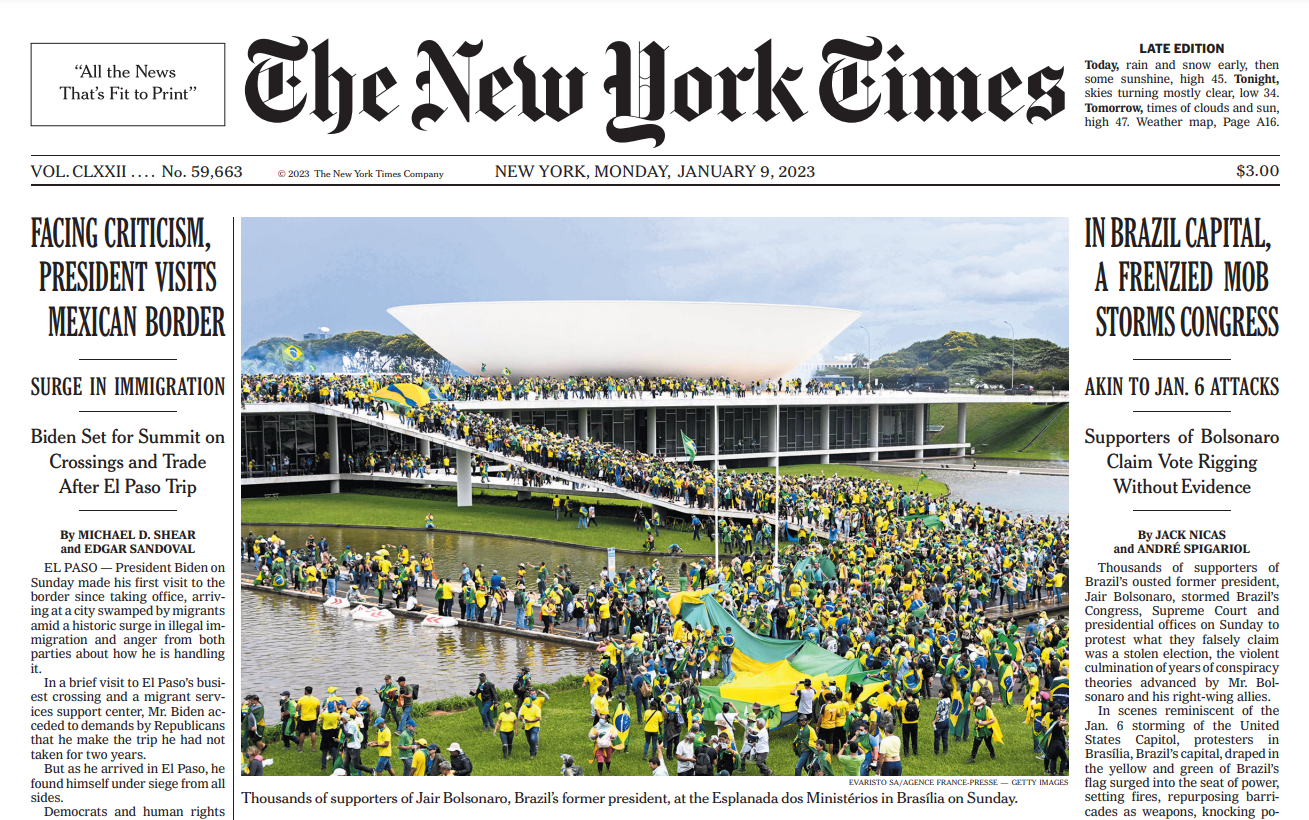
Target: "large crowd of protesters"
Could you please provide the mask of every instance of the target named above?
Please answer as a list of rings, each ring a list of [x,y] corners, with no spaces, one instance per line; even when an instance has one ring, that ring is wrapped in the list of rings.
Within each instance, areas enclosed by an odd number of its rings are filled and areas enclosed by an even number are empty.
[[[668,600],[676,592],[711,587],[742,629],[763,636],[806,640],[883,675],[877,694],[830,680],[797,679],[796,774],[831,774],[836,757],[859,756],[861,773],[899,774],[902,755],[917,755],[918,723],[932,723],[934,752],[973,740],[970,763],[983,745],[995,757],[992,735],[999,728],[992,709],[1023,708],[1035,751],[1053,774],[1066,768],[1067,623],[1046,618],[1044,605],[1062,603],[1069,553],[1068,520],[1011,514],[871,477],[719,472],[458,408],[446,400],[404,410],[369,399],[378,384],[362,377],[246,376],[243,393],[247,402],[318,402],[397,417],[404,425],[466,443],[487,460],[512,456],[526,482],[533,465],[647,496],[656,504],[685,507],[692,514],[693,538],[713,537],[711,507],[747,512],[749,517],[718,520],[722,557],[684,555],[666,568],[657,562],[590,579],[574,578],[568,569],[525,561],[506,574],[463,566],[457,577],[437,577],[431,556],[412,554],[403,544],[380,554],[361,554],[322,542],[297,546],[251,534],[244,546],[257,565],[257,583],[314,588],[361,602],[375,591],[379,603],[414,610],[419,589],[431,589],[437,613],[549,631],[574,623],[578,634],[598,640],[599,664],[585,676],[591,695],[593,760],[602,774],[613,755],[641,745],[655,775],[675,761],[678,774],[732,774],[751,762],[767,775],[768,731],[751,715],[705,714],[698,684],[706,677],[729,673],[736,640],[726,629],[693,627],[673,613]],[[473,377],[436,386],[444,397],[509,398],[525,383],[527,394],[594,397],[631,391],[679,394],[810,389],[797,382],[744,386],[716,379],[540,380]],[[519,682],[517,704],[501,704],[493,686],[477,696],[484,730],[501,732],[504,757],[511,755],[514,727],[540,729],[542,701]],[[658,513],[636,519],[652,547],[660,537]],[[920,698],[939,697],[934,716],[920,710]],[[355,724],[386,726],[356,708]],[[419,456],[400,469],[428,469]],[[574,760],[561,773],[583,774]]]
[[[432,386],[439,399],[449,401],[519,401],[553,399],[628,400],[648,398],[737,398],[766,395],[814,395],[871,394],[876,388],[872,382],[856,376],[851,383],[825,378],[761,380],[742,382],[727,378],[697,378],[678,376],[652,377],[515,377],[501,375],[454,376],[446,375],[423,381]],[[295,401],[340,404],[347,402],[346,392],[367,397],[377,386],[412,379],[407,374],[398,373],[389,375],[353,374],[314,375],[306,374],[246,375],[242,377],[243,397],[246,401],[276,402]]]
[[[886,526],[874,515],[883,500],[875,497],[863,479],[834,480],[815,491],[800,487],[795,476],[782,476],[781,497],[775,496],[772,479],[741,473],[718,474],[690,462],[666,461],[656,455],[627,450],[617,445],[575,437],[542,427],[520,424],[489,414],[457,409],[452,403],[434,402],[418,408],[394,408],[381,401],[371,401],[361,392],[329,386],[326,380],[318,389],[320,402],[347,406],[353,412],[391,413],[399,422],[422,432],[439,434],[471,445],[491,460],[502,454],[575,477],[582,482],[603,483],[651,498],[655,502],[676,503],[695,510],[714,506],[714,483],[719,483],[718,504],[721,508],[770,514],[779,503],[781,516],[790,520],[805,519],[848,536],[857,531]],[[252,387],[246,395],[249,402],[269,400],[270,394],[286,395],[288,401],[305,400],[315,391],[314,382],[279,376],[275,384],[270,380]],[[399,457],[418,460],[415,456],[369,454],[354,456],[374,463]],[[431,463],[413,463],[400,468],[427,471]],[[925,514],[932,512],[925,506],[913,511]]]
[[[569,628],[598,642],[598,664],[587,673],[597,774],[606,771],[613,754],[641,746],[654,771],[674,760],[680,774],[730,774],[750,763],[769,774],[767,722],[732,710],[708,716],[697,685],[705,678],[729,674],[739,629],[770,637],[807,640],[882,676],[890,683],[875,694],[820,678],[797,680],[796,774],[831,774],[836,758],[858,756],[860,771],[897,774],[902,757],[918,754],[918,725],[931,722],[933,752],[947,755],[972,739],[971,761],[983,746],[993,755],[994,709],[1019,709],[1032,730],[1032,750],[1054,775],[1066,769],[1067,623],[1046,617],[1045,608],[1062,600],[1070,546],[1067,519],[1018,516],[894,486],[885,481],[798,475],[791,486],[798,498],[821,499],[855,493],[865,512],[848,534],[819,509],[794,540],[779,537],[777,566],[760,520],[742,523],[744,548],[720,557],[686,555],[665,567],[658,560],[591,579],[575,578],[568,567],[523,562],[507,573],[464,565],[452,578],[433,573],[433,558],[399,545],[375,554],[333,550],[324,540],[292,546],[274,536],[248,536],[242,548],[257,562],[258,580],[365,601],[375,592],[378,604],[415,609],[418,589],[431,590],[437,613],[549,632]],[[511,757],[516,724],[535,753],[543,700],[527,711],[534,734],[522,720],[524,699],[506,705],[490,686],[477,697],[485,731],[499,731],[504,757]],[[693,627],[673,613],[668,601],[675,592],[712,587],[738,624],[738,633]],[[961,520],[961,526],[932,527],[912,511],[937,507],[943,521]],[[368,712],[360,720],[366,730],[377,718]],[[940,698],[931,715],[923,698]],[[535,691],[518,679],[514,693]]]

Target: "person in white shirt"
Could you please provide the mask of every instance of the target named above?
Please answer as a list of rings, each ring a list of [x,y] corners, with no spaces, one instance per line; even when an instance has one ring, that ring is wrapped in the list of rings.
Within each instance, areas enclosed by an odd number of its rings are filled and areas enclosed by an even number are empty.
[[[361,718],[354,716],[346,719],[342,727],[345,740],[345,769],[348,775],[352,768],[357,771],[362,770],[361,751],[363,736],[359,723]],[[352,708],[349,712],[355,712]]]
[[[694,776],[695,761],[694,756],[694,737],[688,733],[678,744],[675,750],[675,756],[677,760],[677,776]]]
[[[767,765],[767,758],[769,751],[769,735],[766,719],[761,717],[754,721],[753,725],[747,726],[744,746],[742,750],[743,770],[745,762],[754,762],[758,767],[762,776],[772,776],[772,771]]]
[[[733,730],[738,723],[743,723],[733,704],[729,702],[724,701],[721,712],[714,719],[715,725]]]
[[[810,679],[805,679],[790,692],[797,697],[797,709],[798,715],[812,717],[813,708],[813,704],[816,692],[812,687],[812,683]]]
[[[666,767],[663,755],[663,750],[661,745],[656,745],[657,757],[649,760],[652,776],[657,776],[668,777],[669,773]]]

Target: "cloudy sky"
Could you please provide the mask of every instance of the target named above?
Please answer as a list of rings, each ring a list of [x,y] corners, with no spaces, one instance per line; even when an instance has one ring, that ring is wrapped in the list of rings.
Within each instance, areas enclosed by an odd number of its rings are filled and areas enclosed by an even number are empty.
[[[327,325],[333,333],[363,329],[387,333],[407,332],[385,309],[414,303],[548,299],[697,300],[830,306],[862,311],[864,316],[827,346],[824,357],[866,351],[870,342],[858,325],[868,328],[873,358],[954,329],[1008,337],[1010,321],[1019,337],[1038,337],[1068,346],[1068,228],[1066,219],[773,219],[434,218],[428,219],[243,219],[242,224],[242,348],[273,336],[294,337]]]

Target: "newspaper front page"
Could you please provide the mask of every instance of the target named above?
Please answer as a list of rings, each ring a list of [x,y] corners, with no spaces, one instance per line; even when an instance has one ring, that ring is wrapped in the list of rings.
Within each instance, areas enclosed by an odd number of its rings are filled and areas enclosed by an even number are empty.
[[[5,253],[14,283],[5,344],[17,357],[7,492],[12,567],[31,598],[10,640],[25,712],[9,775],[25,817],[264,817],[364,811],[666,817],[695,812],[1182,818],[1303,816],[1302,751],[1289,730],[1305,667],[1293,606],[1304,568],[1296,476],[1304,193],[1295,175],[1306,142],[1301,98],[1304,3],[149,3],[5,2],[7,65],[17,93],[6,119]],[[465,777],[437,785],[393,778]]]

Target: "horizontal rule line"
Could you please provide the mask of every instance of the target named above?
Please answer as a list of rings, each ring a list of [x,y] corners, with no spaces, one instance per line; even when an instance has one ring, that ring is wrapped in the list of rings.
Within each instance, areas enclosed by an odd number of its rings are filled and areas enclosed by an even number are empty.
[[[177,512],[177,509],[80,509],[79,512]]]
[[[1076,158],[1084,157],[1105,158],[1279,158],[1281,154],[1196,154],[1174,153],[1118,154],[1032,154],[1028,153],[1000,154],[854,154],[847,153],[817,154],[800,153],[788,154],[697,153],[646,155],[587,153],[566,153],[544,154],[503,152],[494,154],[242,154],[214,153],[213,157],[270,158],[425,158],[432,159],[461,157],[476,158],[551,157],[617,157],[639,162],[671,157],[723,157],[756,158],[760,157],[873,158],[881,157],[896,158],[914,157],[933,158],[951,157],[970,158]],[[34,158],[87,157],[164,157],[187,158],[196,155],[183,153],[143,154],[112,153],[108,154],[78,153],[30,155]]]
[[[79,358],[79,361],[177,361],[177,358]]]
[[[1132,361],[1232,361],[1232,358],[1133,358]]]
[[[176,410],[134,410],[131,409],[127,410],[79,410],[80,413],[176,413]]]
[[[1233,187],[1245,188],[1258,187],[1281,187],[1281,183],[1145,183],[1133,182],[1111,183],[816,183],[762,183],[675,183],[675,187],[775,187],[784,188],[807,187],[927,187],[931,188],[958,187],[974,188],[991,187],[1013,188],[1022,187],[1045,187],[1050,188],[1073,187],[1119,188],[1134,187],[1158,188]],[[244,187],[466,187],[584,187],[597,188],[620,187],[659,187],[655,184],[634,182],[576,183],[343,183],[202,183],[177,182],[173,183],[30,183],[31,187]]]
[[[1133,410],[1134,413],[1231,413],[1231,410]]]
[[[1133,512],[1231,512],[1231,509],[1206,509],[1203,508],[1199,509],[1134,509]]]

